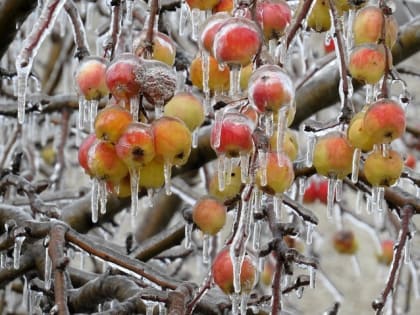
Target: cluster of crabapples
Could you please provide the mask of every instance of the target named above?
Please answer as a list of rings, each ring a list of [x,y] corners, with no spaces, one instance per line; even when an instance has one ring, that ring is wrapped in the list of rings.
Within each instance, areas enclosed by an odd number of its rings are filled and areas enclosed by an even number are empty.
[[[177,91],[177,75],[174,69],[176,46],[170,37],[154,29],[152,51],[148,50],[146,29],[135,36],[132,53],[123,53],[110,62],[100,57],[86,57],[79,66],[75,78],[79,94],[95,108],[99,100],[110,96],[105,107],[96,114],[96,109],[90,109],[92,119],[92,134],[86,137],[79,149],[79,161],[86,173],[95,179],[96,191],[117,193],[121,198],[131,196],[133,213],[137,210],[138,189],[152,190],[164,187],[170,193],[171,167],[185,165],[195,142],[193,136],[207,118],[212,121],[210,143],[218,157],[217,170],[210,181],[208,195],[197,201],[193,208],[192,221],[205,235],[216,235],[226,223],[227,210],[224,203],[241,196],[244,186],[254,187],[253,203],[260,205],[255,200],[263,194],[277,205],[294,181],[293,161],[298,157],[299,150],[295,134],[288,129],[295,115],[294,101],[295,93],[293,82],[286,70],[272,61],[278,56],[281,45],[277,45],[284,37],[285,31],[291,22],[293,13],[287,2],[280,0],[259,0],[252,11],[247,7],[234,7],[234,0],[185,0],[191,10],[213,11],[212,15],[202,23],[197,41],[199,52],[190,64],[189,73],[192,86],[188,91]],[[357,173],[361,152],[366,153],[363,171],[367,181],[376,188],[394,184],[401,174],[403,163],[399,153],[388,148],[389,143],[403,134],[405,126],[405,112],[397,101],[387,98],[371,100],[351,121],[346,132],[332,132],[318,139],[313,154],[313,164],[318,174],[338,180]],[[393,17],[377,7],[367,6],[358,10],[353,24],[354,46],[349,56],[348,70],[351,77],[370,85],[377,83],[392,66],[392,57],[389,50],[396,41],[397,25]],[[227,294],[235,292],[232,257],[228,246],[218,253],[212,265],[212,272],[215,283]],[[316,0],[306,21],[307,28],[320,32],[331,29],[331,12],[328,1]],[[256,267],[249,256],[245,254],[240,273],[241,288],[245,292],[251,291],[256,277]],[[336,244],[351,243],[337,248],[339,252],[354,252],[357,247],[351,235],[344,235]],[[333,186],[329,182],[316,190],[318,195],[303,201],[319,198],[328,203]],[[332,0],[339,15],[350,9],[347,1]],[[273,58],[260,59],[260,51]],[[89,111],[81,107],[81,115]],[[257,66],[256,59],[265,64]],[[91,206],[97,208],[98,199]],[[298,5],[295,15],[302,9]],[[91,217],[97,221],[97,214]]]

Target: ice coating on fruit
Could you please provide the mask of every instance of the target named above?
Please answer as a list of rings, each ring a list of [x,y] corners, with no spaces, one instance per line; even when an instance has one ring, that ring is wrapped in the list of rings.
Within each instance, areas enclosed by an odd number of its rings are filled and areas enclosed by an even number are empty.
[[[208,88],[212,91],[216,91],[220,92],[229,90],[229,71],[228,67],[220,68],[215,58],[209,55],[209,65],[208,84]],[[203,91],[203,72],[202,57],[198,56],[191,62],[190,69],[190,78],[194,86]]]
[[[152,124],[153,131],[155,139],[155,151],[156,155],[162,158],[166,162],[178,166],[184,165],[188,160],[191,150],[192,139],[190,130],[188,128],[181,120],[177,118],[164,116],[159,119],[155,120]]]
[[[170,66],[174,65],[176,53],[176,48],[175,44],[171,38],[165,34],[160,32],[154,31],[153,35],[153,39],[152,46],[153,47],[152,54],[152,59],[160,61]],[[134,39],[133,44],[133,51],[136,56],[141,57],[146,48],[146,43],[147,31],[143,31]]]
[[[354,149],[343,135],[339,133],[331,133],[319,139],[316,144],[314,149],[313,164],[316,169],[318,174],[325,176],[333,176],[342,179],[351,173],[352,169],[352,161]]]
[[[212,273],[214,281],[219,288],[226,294],[230,294],[234,293],[233,276],[233,267],[231,258],[229,248],[225,248],[217,255],[213,263],[212,268]],[[256,275],[256,270],[249,256],[245,256],[240,270],[240,276],[241,292],[250,292],[254,286]]]
[[[248,96],[251,102],[260,112],[271,111],[277,112],[282,107],[290,105],[293,101],[295,93],[292,80],[290,78],[278,65],[263,65],[251,75],[248,86]]]
[[[137,71],[136,80],[141,83],[143,94],[149,102],[156,106],[161,106],[173,97],[175,93],[177,80],[175,71],[169,65],[157,60],[141,60],[140,65],[140,71]]]
[[[278,38],[283,35],[286,28],[289,24],[293,15],[289,6],[286,1],[280,0],[265,0],[263,1],[258,1],[256,7],[256,19],[262,28],[265,39],[267,40],[275,38]]]
[[[193,9],[206,10],[210,10],[219,3],[220,0],[186,0],[186,2],[192,10]]]
[[[94,56],[95,57],[85,57],[79,66],[77,70],[75,75],[75,79],[78,89],[79,93],[83,95],[86,100],[98,100],[103,97],[107,95],[109,91],[105,81],[105,76],[107,65],[106,59],[100,57]]]
[[[85,138],[79,147],[78,154],[78,160],[80,165],[88,175],[92,175],[89,169],[88,162],[88,154],[89,150],[94,143],[97,139],[94,133]]]
[[[351,230],[341,230],[334,233],[333,238],[333,245],[336,251],[341,254],[347,254],[351,255],[355,253],[356,252],[358,248],[358,244],[354,234]]]
[[[263,174],[264,170],[258,169],[256,176],[256,182],[260,190],[261,190],[268,194],[273,195],[277,195],[285,192],[292,184],[294,180],[294,173],[293,166],[289,158],[284,154],[273,152],[269,152],[267,156],[266,175]],[[263,182],[264,176],[266,176],[266,183]]]
[[[139,179],[139,183],[140,187],[148,189],[157,189],[163,186],[165,181],[164,176],[164,163],[161,157],[155,157],[153,160],[139,168],[139,171],[141,175]]]
[[[110,91],[114,97],[118,100],[123,100],[127,102],[133,97],[137,96],[140,93],[141,87],[140,83],[137,79],[137,75],[140,70],[140,66],[139,59],[135,55],[128,53],[124,53],[115,58],[112,62],[108,67],[106,73],[106,83]]]
[[[392,64],[392,56],[387,49],[388,57],[386,57],[386,51],[383,45],[368,44],[364,44],[356,47],[351,53],[349,57],[349,62],[348,66],[350,74],[355,79],[364,82],[368,84],[375,84],[380,80],[384,73],[386,66],[386,59],[388,59],[388,63],[391,68]]]
[[[214,235],[220,231],[223,227],[226,221],[226,208],[223,203],[211,197],[203,197],[197,201],[192,210],[192,217],[193,221],[199,228],[202,232],[207,234]]]
[[[354,45],[358,45],[366,43],[378,43],[382,37],[383,24],[385,21],[385,41],[388,47],[392,48],[396,41],[398,30],[398,23],[393,15],[384,15],[383,11],[379,7],[373,6],[366,6],[358,11],[353,24]]]
[[[128,125],[120,137],[115,146],[116,152],[118,156],[128,167],[137,168],[146,164],[154,158],[155,154],[154,136],[150,125],[142,123],[136,122]]]
[[[208,53],[213,54],[213,47],[214,39],[216,34],[227,19],[232,16],[224,12],[215,14],[208,19],[206,21],[202,27],[200,34],[199,44],[201,48],[205,49]]]
[[[217,121],[214,126],[213,126],[210,139],[212,148],[219,154],[224,154],[228,157],[237,157],[241,154],[250,152],[253,148],[253,143],[252,134],[254,127],[254,125],[250,119],[243,114],[235,113],[228,113],[223,116],[220,126],[217,126]]]
[[[217,33],[214,40],[213,47],[213,52],[216,59],[220,64],[225,64],[239,66],[245,66],[252,62],[253,59],[260,49],[261,45],[261,35],[256,23],[246,18],[232,17],[226,21]]]
[[[102,110],[98,113],[94,124],[96,137],[112,143],[116,143],[124,131],[127,126],[132,122],[132,117],[130,113],[125,109],[119,106],[115,105],[109,105]]]
[[[375,144],[388,143],[402,136],[405,130],[406,120],[405,113],[401,106],[396,101],[389,99],[381,99],[372,104],[367,111],[363,120],[363,125],[366,131],[366,132]]]
[[[200,99],[191,93],[182,92],[177,94],[165,105],[164,110],[164,115],[167,116],[176,117],[182,120],[187,126],[191,132],[200,126],[204,122],[205,116],[203,105]]]
[[[363,170],[367,180],[372,186],[390,186],[396,183],[400,177],[404,165],[401,156],[397,151],[393,150],[389,150],[385,153],[380,150],[376,150],[368,155],[365,161]]]
[[[286,154],[289,158],[292,161],[296,160],[299,151],[298,144],[296,137],[292,131],[290,130],[286,130],[286,131],[283,138],[283,143],[282,152]],[[278,151],[277,146],[278,146],[277,142],[277,137],[278,133],[274,132],[272,136],[270,137],[269,141],[270,149],[273,153]]]
[[[211,178],[209,186],[209,194],[213,197],[221,201],[232,199],[240,194],[241,189],[243,185],[241,179],[241,168],[237,166],[232,168],[230,172],[227,171],[224,175],[225,177],[224,181],[225,185],[223,190],[220,190],[219,187],[218,175],[216,172]]]
[[[118,157],[115,150],[114,146],[108,142],[101,140],[96,140],[94,144],[93,143],[88,152],[88,166],[93,176],[101,180],[112,181],[110,182],[117,183],[129,173],[127,167]]]
[[[329,4],[328,0],[315,0],[311,10],[307,19],[307,23],[308,27],[318,32],[323,32],[328,31],[331,27],[331,20]]]

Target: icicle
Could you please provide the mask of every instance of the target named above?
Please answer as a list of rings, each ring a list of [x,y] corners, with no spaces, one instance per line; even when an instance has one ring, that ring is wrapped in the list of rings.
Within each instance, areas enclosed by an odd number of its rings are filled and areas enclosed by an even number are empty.
[[[230,247],[230,256],[232,261],[233,269],[233,275],[234,289],[235,293],[239,294],[241,291],[240,275],[241,271],[242,264],[245,256],[245,248],[241,248],[238,256],[236,256],[235,251],[235,245],[237,244],[232,244]]]
[[[383,202],[385,197],[384,196],[385,192],[385,188],[383,187],[378,187],[378,191],[377,198],[376,202],[377,210],[381,212],[384,210],[383,205],[384,204]]]
[[[92,102],[85,99],[84,102],[83,107],[84,111],[83,116],[84,120],[83,121],[83,128],[87,125],[89,125],[90,127],[91,122],[91,118],[90,103]]]
[[[95,178],[93,178],[92,183],[91,202],[91,218],[93,223],[96,223],[98,220],[98,214],[99,208],[98,210],[99,192],[99,180]]]
[[[155,303],[153,302],[148,301],[144,301],[144,302],[146,305],[146,315],[153,315],[155,306]]]
[[[275,216],[276,221],[279,222],[281,221],[282,217],[282,201],[283,197],[282,194],[278,194],[274,196],[273,197],[273,205]]]
[[[268,44],[269,52],[270,56],[274,59],[275,59],[276,50],[277,46],[277,39],[270,39]]]
[[[166,315],[167,312],[166,311],[165,303],[164,302],[160,302],[159,304],[158,302],[158,314],[161,315]]]
[[[80,253],[79,264],[79,266],[81,270],[84,270],[85,266],[85,254],[82,250]]]
[[[211,113],[210,94],[209,82],[210,64],[210,56],[208,52],[203,50],[201,60],[202,58],[202,74],[203,90],[205,97],[204,101],[206,114]]]
[[[355,204],[356,210],[355,208],[356,214],[361,214],[362,212],[363,193],[363,192],[359,190],[357,191],[356,200],[356,206]]]
[[[304,289],[304,288],[305,287],[301,286],[295,290],[296,296],[299,299],[301,299],[303,295]]]
[[[372,199],[370,194],[367,194],[366,199],[366,211],[368,214],[372,214]]]
[[[130,174],[130,178],[131,198],[131,220],[133,220],[134,221],[137,215],[138,207],[138,201],[139,181],[140,173],[138,168],[133,168],[133,167],[129,169]]]
[[[221,133],[223,121],[224,112],[223,109],[221,109],[215,112],[215,114],[214,131],[215,136],[214,143],[214,145],[213,143],[215,149],[219,148],[221,139]]]
[[[354,151],[353,155],[352,166],[352,172],[351,179],[353,183],[357,183],[358,181],[359,167],[359,163],[361,155],[361,149],[357,148]]]
[[[132,24],[133,20],[133,6],[134,0],[127,0],[125,1],[126,5],[126,22],[129,27]]]
[[[32,314],[29,312],[30,304],[30,294],[29,290],[28,281],[26,276],[23,276],[24,281],[23,286],[22,298],[23,306],[28,312],[28,314]]]
[[[356,278],[357,277],[359,277],[361,275],[360,264],[358,259],[356,255],[352,255],[351,258],[352,263]]]
[[[0,269],[5,269],[7,266],[7,256],[5,252],[3,250],[0,254]]]
[[[366,104],[369,104],[373,102],[374,100],[374,86],[371,84],[366,84],[365,86],[365,90],[366,98],[365,100]]]
[[[186,23],[188,19],[188,15],[189,11],[187,4],[186,5],[185,0],[183,0],[181,4],[179,20],[179,34],[182,38],[183,37],[185,33]]]
[[[306,240],[306,244],[310,245],[311,243],[312,245],[313,236],[314,224],[310,222],[308,222],[306,223],[307,229]]]
[[[232,305],[232,315],[239,315],[241,300],[241,295],[238,293],[234,293],[230,295],[230,297]]]
[[[93,30],[94,13],[95,9],[96,3],[92,2],[87,2],[86,15],[85,24],[86,26],[86,30],[89,31]]]
[[[412,241],[410,237],[407,237],[406,242],[404,248],[404,262],[405,264],[409,264],[411,261],[411,249]]]
[[[223,191],[225,188],[225,178],[226,180],[225,173],[225,160],[226,158],[224,154],[220,154],[218,157],[218,187],[220,191]]]
[[[350,9],[348,12],[347,26],[346,39],[347,56],[351,53],[348,51],[352,48],[353,44],[353,25],[355,14],[355,10],[350,8]]]
[[[139,109],[139,97],[137,96],[130,98],[130,112],[133,118],[133,121],[137,122],[138,121]],[[127,2],[132,2],[131,0],[127,0]],[[155,118],[160,118],[158,117],[157,117]]]
[[[14,245],[13,256],[13,263],[14,269],[19,269],[20,265],[20,261],[21,249],[23,243],[25,239],[25,236],[17,236],[15,239]]]
[[[232,179],[231,175],[233,167],[233,159],[231,158],[225,158],[224,160],[225,164],[224,168],[225,176],[225,186],[228,185],[230,185]]]
[[[302,196],[304,195],[306,189],[307,179],[306,177],[302,176],[303,177],[299,177],[298,184],[299,182],[299,195]]]
[[[192,29],[191,38],[193,41],[197,41],[198,38],[199,28],[201,24],[201,19],[202,15],[201,14],[201,10],[197,9],[198,8],[193,8],[191,11],[191,17]]]
[[[185,248],[190,250],[192,242],[192,238],[193,224],[191,223],[187,223],[185,226]]]
[[[335,178],[328,178],[328,182],[327,199],[327,217],[329,220],[332,219],[333,215],[334,197],[335,186],[336,180]]]
[[[309,272],[309,276],[310,288],[315,288],[315,283],[316,271],[314,267],[313,266],[309,266],[308,268]]]
[[[230,85],[229,96],[231,97],[235,97],[239,95],[240,91],[240,75],[241,67],[235,65],[231,67],[230,72]]]
[[[270,137],[273,135],[274,125],[274,113],[271,111],[264,114],[264,122],[266,134],[266,136]]]
[[[261,206],[262,194],[263,194],[261,190],[257,189],[254,189],[253,192],[253,200],[252,198],[254,213],[261,213]]]
[[[107,190],[106,183],[104,180],[100,180],[102,181],[99,181],[99,190],[98,188],[100,207],[100,212],[101,214],[105,214],[106,212],[107,194]]]
[[[48,251],[48,247],[49,246],[45,247],[45,251],[44,274],[44,287],[46,290],[50,290],[51,286],[52,265],[52,262],[49,256]]]
[[[259,273],[263,272],[265,263],[265,257],[259,257],[258,260],[257,266],[257,270]]]
[[[18,122],[22,125],[25,120],[25,114],[26,98],[26,94],[30,69],[30,66],[21,67],[20,64],[20,60],[18,57],[16,61],[17,79],[17,87],[18,107],[18,111],[17,109],[18,117]]]
[[[153,207],[153,203],[154,189],[150,188],[148,189],[147,190],[147,194],[146,199],[147,197],[147,203],[148,207]]]
[[[276,50],[275,59],[280,65],[284,65],[286,61],[287,55],[287,47],[285,42],[285,38],[282,38],[279,45],[278,45]]]
[[[257,252],[260,248],[261,229],[261,223],[259,219],[258,221],[254,222],[253,229],[253,242],[252,240],[253,245],[253,249]]]
[[[206,233],[206,234],[203,235],[202,254],[202,261],[204,265],[208,265],[208,264],[210,261],[210,245],[211,239],[210,235]]]
[[[163,109],[164,105],[162,101],[157,101],[154,107],[155,111],[155,119],[157,119],[161,117],[162,117],[163,113]]]
[[[246,315],[247,311],[247,305],[249,297],[249,294],[245,293],[242,293],[241,296],[240,313],[241,314]]]
[[[197,148],[198,146],[198,139],[199,141],[198,132],[199,128],[197,128],[193,130],[192,135],[192,148]]]
[[[375,186],[373,188],[372,186],[371,193],[372,193],[371,198],[372,210],[375,211],[377,210],[377,204],[379,189],[379,187]]]
[[[343,185],[343,181],[341,179],[337,179],[335,183],[335,199],[338,203],[339,202],[342,200],[343,190],[342,192]]]
[[[307,167],[311,167],[312,165],[313,155],[316,142],[316,138],[314,134],[308,134],[307,140],[307,144],[306,161],[306,165]]]
[[[241,173],[241,179],[242,183],[247,183],[248,179],[249,165],[250,154],[246,153],[247,154],[241,153],[240,157],[241,163],[240,161]],[[230,177],[231,172],[228,172],[229,176],[227,177],[231,178]]]
[[[180,70],[176,72],[176,92],[183,92],[185,89],[185,83],[187,75],[186,71],[184,70]]]
[[[171,174],[172,164],[167,161],[165,161],[164,166],[164,171],[165,187],[165,191],[168,196],[172,194],[171,187]]]
[[[267,184],[267,172],[268,156],[267,152],[261,149],[258,149],[259,167],[261,176],[260,177],[261,186],[266,186]]]

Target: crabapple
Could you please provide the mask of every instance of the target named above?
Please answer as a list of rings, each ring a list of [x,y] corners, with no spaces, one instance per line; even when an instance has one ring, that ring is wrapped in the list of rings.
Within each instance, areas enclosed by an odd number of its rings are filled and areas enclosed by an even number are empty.
[[[351,255],[355,254],[358,249],[358,243],[354,234],[353,231],[349,230],[339,230],[334,233],[333,238],[333,246],[336,251],[341,254],[346,254]]]
[[[85,57],[79,66],[75,75],[75,80],[80,93],[83,95],[86,100],[98,100],[107,95],[108,95],[109,91],[105,81],[105,75],[107,66],[107,62],[104,58],[96,57]]]
[[[376,150],[368,155],[365,161],[364,168],[364,174],[368,182],[373,186],[390,186],[396,183],[400,177],[403,169],[403,161],[400,155],[397,151],[392,150],[388,150],[385,155],[381,150]]]
[[[89,168],[88,161],[88,154],[89,150],[93,144],[94,144],[97,139],[94,133],[85,138],[79,147],[78,154],[78,160],[80,165],[88,175],[92,175]]]
[[[165,181],[164,176],[164,161],[160,157],[155,157],[153,160],[139,168],[140,177],[139,178],[139,186],[146,189],[157,189],[163,186]]]
[[[290,22],[292,17],[292,12],[289,6],[286,1],[280,0],[266,0],[264,1],[258,1],[256,5],[256,19],[262,28],[265,40],[276,39],[283,35],[286,28]]]
[[[307,19],[307,24],[309,28],[318,32],[323,32],[328,31],[331,27],[331,21],[330,10],[328,0],[315,0],[315,3],[314,3]]]
[[[381,241],[381,253],[377,253],[376,257],[377,257],[378,262],[379,262],[388,266],[390,265],[393,259],[394,253],[394,241],[390,239],[386,239],[386,240]]]
[[[96,137],[112,143],[116,143],[125,130],[128,125],[132,122],[132,116],[129,111],[122,107],[117,105],[110,105],[99,111],[96,117],[94,125],[95,129]]]
[[[364,152],[371,151],[375,143],[369,133],[364,126],[363,122],[366,112],[367,111],[363,110],[358,113],[351,119],[347,132],[347,136],[350,143],[356,148],[360,149]]]
[[[220,0],[186,0],[186,2],[192,10],[193,9],[206,10],[210,10],[218,4]]]
[[[243,186],[241,179],[241,170],[239,166],[237,166],[232,168],[231,174],[225,174],[225,185],[224,190],[221,191],[219,188],[218,174],[216,172],[211,179],[209,185],[209,194],[213,197],[221,201],[224,201],[232,199],[239,195]]]
[[[296,160],[299,151],[298,144],[296,137],[292,132],[291,130],[287,129],[284,136],[283,142],[283,146],[282,150],[290,159],[292,161]],[[277,152],[277,132],[273,132],[273,134],[270,138],[269,140],[270,150],[273,152]]]
[[[198,227],[202,232],[210,235],[214,235],[218,233],[223,227],[226,221],[226,214],[227,210],[223,203],[214,198],[210,197],[203,197],[197,201],[192,210],[192,217],[193,221]]]
[[[408,154],[406,157],[405,161],[404,162],[405,166],[409,167],[410,168],[415,169],[416,163],[416,159],[414,155],[412,154]]]
[[[208,86],[210,91],[214,91],[221,92],[229,90],[230,82],[230,72],[228,67],[220,68],[218,63],[214,57],[209,56],[209,67]],[[193,85],[199,89],[203,91],[203,74],[202,57],[197,56],[191,63],[190,68],[190,78]]]
[[[176,53],[176,47],[173,41],[170,37],[165,34],[160,32],[154,31],[153,37],[152,48],[153,46],[152,55],[152,59],[160,61],[172,66],[174,65]],[[139,36],[134,39],[133,44],[133,51],[136,56],[141,57],[146,48],[146,43],[147,31],[142,31]]]

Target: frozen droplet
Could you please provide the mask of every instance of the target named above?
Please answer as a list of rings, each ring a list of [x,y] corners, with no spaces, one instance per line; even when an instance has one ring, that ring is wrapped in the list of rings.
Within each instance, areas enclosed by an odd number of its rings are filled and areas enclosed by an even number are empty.
[[[314,134],[308,134],[307,139],[307,144],[306,161],[306,165],[307,167],[311,167],[313,158],[314,150],[316,142],[316,138]]]
[[[411,261],[411,253],[412,241],[410,237],[408,237],[407,236],[406,241],[404,248],[404,262],[405,264],[409,264]]]
[[[249,167],[249,163],[250,157],[249,153],[241,153],[240,158],[241,175],[241,179],[242,183],[247,183],[248,179]],[[228,174],[231,174],[231,172],[228,172]],[[229,175],[228,177],[230,177]]]
[[[333,217],[333,214],[334,198],[335,185],[336,179],[334,178],[328,178],[327,198],[327,217],[330,221]]]
[[[231,301],[232,305],[232,315],[239,315],[240,313],[241,295],[238,293],[232,293],[230,296]]]
[[[22,245],[26,237],[24,236],[17,236],[15,239],[14,245],[13,256],[13,263],[14,269],[19,269],[20,265],[20,261],[21,251]]]
[[[361,149],[357,148],[356,148],[353,153],[352,166],[352,172],[351,179],[353,183],[357,183],[358,181],[359,169],[359,165],[361,154]]]
[[[335,199],[338,203],[339,202],[342,200],[343,190],[343,181],[341,179],[337,179],[335,183]]]
[[[240,313],[245,315],[247,312],[247,305],[249,297],[249,294],[247,293],[242,293],[241,296]]]
[[[282,218],[282,201],[283,197],[282,194],[278,194],[274,196],[273,197],[273,205],[276,221],[279,222]]]
[[[132,216],[131,220],[134,221],[137,215],[139,202],[138,204],[139,179],[140,175],[139,169],[134,167],[130,167],[132,168],[129,168],[130,176],[131,200],[131,216]]]
[[[202,261],[204,265],[208,265],[210,261],[210,246],[211,238],[209,234],[205,233],[203,236],[202,253]]]
[[[199,128],[197,128],[193,130],[192,135],[192,148],[197,148],[198,146],[198,139],[199,141],[198,132]]]
[[[139,97],[137,96],[130,98],[130,112],[133,118],[133,121],[137,122],[138,121],[139,109]],[[127,2],[132,2],[131,0],[127,0]],[[155,118],[160,118],[158,117],[157,117]]]
[[[308,245],[312,244],[313,238],[314,224],[310,222],[307,222],[306,225],[307,229],[306,234],[306,242]]]
[[[165,161],[164,166],[164,173],[165,185],[165,189],[166,195],[170,195],[172,194],[171,187],[171,176],[172,164],[167,161]]]
[[[267,152],[261,149],[258,149],[258,161],[260,172],[260,178],[261,186],[266,186],[267,184],[267,172],[268,156]]]
[[[261,229],[261,223],[259,219],[258,221],[254,222],[253,227],[253,242],[252,240],[253,245],[253,249],[257,252],[260,248]]]
[[[107,196],[107,192],[106,181],[102,180],[100,181],[99,182],[99,188],[98,190],[99,194],[100,212],[101,214],[105,214],[106,212]]]
[[[220,154],[218,157],[218,171],[217,169],[218,175],[218,187],[220,191],[223,191],[225,188],[225,160],[226,158],[224,154]]]
[[[48,251],[48,247],[49,246],[45,247],[45,252],[44,271],[44,287],[46,290],[50,290],[51,286],[52,267],[52,262],[49,255]]]
[[[91,201],[91,218],[93,223],[96,223],[98,220],[98,214],[99,210],[98,206],[99,198],[99,180],[95,178],[93,178],[92,182]]]
[[[230,72],[230,85],[229,96],[231,97],[235,97],[239,95],[240,93],[240,75],[241,67],[235,65],[231,67]]]
[[[185,226],[185,248],[190,250],[192,242],[192,238],[193,224],[191,223],[187,223]]]
[[[308,268],[309,274],[310,289],[311,288],[315,288],[315,284],[316,272],[315,268],[313,266],[309,266]]]

